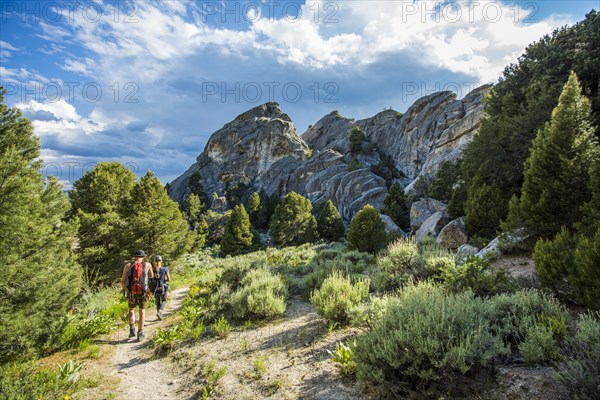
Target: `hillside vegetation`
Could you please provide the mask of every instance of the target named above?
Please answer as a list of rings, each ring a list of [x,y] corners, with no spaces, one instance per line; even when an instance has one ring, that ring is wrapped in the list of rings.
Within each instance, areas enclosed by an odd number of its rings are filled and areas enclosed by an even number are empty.
[[[303,339],[279,346],[291,354],[298,350],[304,364],[322,362],[298,349],[319,344],[339,370],[333,376],[343,390],[356,396],[421,398],[498,397],[505,395],[500,372],[524,365],[553,373],[540,386],[553,388],[552,396],[580,399],[600,398],[600,91],[600,17],[594,10],[581,23],[560,29],[528,47],[517,63],[508,67],[487,99],[485,120],[461,159],[442,166],[435,180],[416,185],[406,196],[398,181],[391,184],[380,210],[368,203],[345,224],[339,206],[330,199],[313,203],[293,190],[280,197],[241,182],[226,186],[224,195],[206,193],[199,172],[188,177],[190,190],[178,204],[169,197],[168,190],[150,170],[139,179],[121,163],[103,161],[77,181],[66,196],[55,178],[41,176],[40,146],[30,121],[4,103],[4,89],[0,93],[0,262],[4,267],[0,283],[0,399],[63,398],[101,383],[101,377],[81,376],[81,358],[90,363],[99,356],[97,338],[123,326],[128,307],[117,283],[124,264],[140,248],[151,257],[159,254],[172,269],[176,284],[190,287],[180,311],[150,339],[154,356],[176,364],[200,348],[229,349],[232,334],[268,326],[282,327],[296,316],[315,314],[310,333],[286,331]],[[193,389],[195,398],[228,398],[246,384],[255,396],[303,397],[301,389],[282,379],[264,382],[270,363],[258,352],[250,370],[241,365],[235,379],[227,371],[222,353],[201,367],[188,365],[181,384]],[[504,252],[530,255],[536,267],[532,279],[518,279],[505,270],[492,267],[495,251],[463,253],[464,246],[487,244],[496,235]],[[448,211],[457,220],[443,224],[444,212],[436,210],[413,235],[405,233],[416,222],[410,207],[419,201],[447,207],[435,199],[420,199],[425,195],[449,202]],[[462,246],[445,245],[431,235],[449,227],[459,232],[463,225],[469,235]],[[60,353],[74,358],[51,368],[38,359]],[[351,152],[360,152],[364,135],[354,131]],[[240,341],[242,355],[251,346]]]

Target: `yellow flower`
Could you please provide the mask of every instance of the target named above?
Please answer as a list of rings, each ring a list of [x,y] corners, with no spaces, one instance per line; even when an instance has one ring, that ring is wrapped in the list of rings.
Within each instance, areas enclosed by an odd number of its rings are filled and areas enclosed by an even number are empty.
[[[70,400],[70,396],[69,395],[65,395],[63,399],[64,400]]]

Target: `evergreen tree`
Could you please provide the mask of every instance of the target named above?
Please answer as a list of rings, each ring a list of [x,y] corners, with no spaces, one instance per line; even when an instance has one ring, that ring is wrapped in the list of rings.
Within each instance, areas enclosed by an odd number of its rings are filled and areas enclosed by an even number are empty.
[[[221,242],[221,252],[225,255],[229,255],[233,256],[246,253],[252,250],[254,236],[252,227],[250,223],[249,217],[243,205],[235,206],[231,215],[226,224],[223,238]]]
[[[462,159],[458,159],[454,161],[447,161],[443,162],[435,177],[431,183],[427,192],[427,197],[433,198],[445,202],[449,202],[451,201],[455,184],[459,182],[461,178],[461,171]]]
[[[575,71],[581,80],[584,93],[591,98],[596,136],[600,138],[600,92],[599,87],[600,51],[597,45],[600,41],[600,14],[594,11],[586,15],[586,19],[572,26],[559,29],[530,45],[519,59],[518,63],[509,65],[505,70],[503,76],[486,98],[485,110],[487,115],[483,120],[479,132],[465,150],[461,172],[466,184],[454,189],[462,191],[453,200],[453,211],[459,212],[467,198],[466,192],[476,175],[486,184],[497,187],[504,196],[496,205],[494,213],[499,215],[508,210],[507,204],[514,193],[520,195],[524,177],[524,164],[530,153],[530,146],[536,134],[550,118],[563,87],[571,71]]]
[[[123,247],[130,252],[134,249],[144,249],[147,254],[158,254],[173,259],[189,248],[195,239],[194,235],[189,233],[188,223],[178,206],[168,195],[160,181],[152,172],[148,171],[136,184],[133,189],[133,194],[128,206],[131,211],[131,215],[127,220],[127,225],[124,230],[124,239]]]
[[[201,216],[198,222],[196,229],[197,236],[196,241],[193,246],[191,250],[197,250],[205,247],[208,239],[209,229],[208,224],[204,216]]]
[[[321,238],[332,241],[338,241],[343,237],[345,229],[340,213],[332,201],[328,200],[324,205],[320,211],[317,218],[318,227],[318,231]]]
[[[265,218],[267,226],[270,226],[272,219],[274,213],[277,207],[281,204],[282,200],[280,196],[276,193],[274,193],[269,196],[267,196],[265,192],[261,190],[261,193],[264,193],[266,199],[264,202],[261,198],[261,204],[264,203],[265,205]]]
[[[289,245],[297,245],[314,242],[318,240],[318,236],[317,223],[315,218],[312,214],[312,206],[310,201],[302,196],[294,192],[290,192],[284,198],[281,204],[277,206],[273,215],[270,227],[271,233],[277,244],[286,246]]]
[[[93,284],[106,280],[111,281],[117,278],[123,262],[131,253],[122,247],[122,234],[121,229],[130,212],[125,204],[130,199],[132,190],[135,184],[135,176],[133,172],[118,162],[104,162],[98,164],[95,168],[87,172],[78,180],[74,184],[74,188],[69,194],[71,201],[71,214],[79,220],[77,259],[84,269],[88,278],[89,283]]]
[[[249,215],[251,223],[253,227],[262,229],[267,227],[266,220],[267,217],[266,212],[266,208],[258,192],[253,192],[251,196],[246,200],[245,207]]]
[[[347,239],[350,250],[356,250],[365,252],[376,253],[387,245],[387,236],[384,223],[378,211],[368,203],[364,208],[359,211],[353,218],[350,224]]]
[[[357,154],[361,152],[362,148],[362,143],[365,138],[365,137],[360,128],[360,127],[356,126],[351,132],[349,136],[350,146],[350,152],[354,154]]]
[[[592,159],[591,154],[597,152],[597,145],[592,138],[594,130],[590,123],[590,102],[582,93],[576,74],[572,73],[559,99],[559,103],[553,112],[551,120],[538,134],[533,142],[531,154],[525,165],[525,177],[520,204],[520,210],[525,220],[526,227],[534,234],[547,238],[553,237],[559,230],[561,226],[571,227],[581,219],[581,206],[591,198],[588,188],[590,164]]]
[[[498,203],[504,204],[502,201],[503,195],[497,187],[485,184],[479,178],[472,180],[468,193],[468,198],[465,204],[465,210],[466,214],[465,221],[465,225],[470,236],[476,236],[487,239],[492,239],[496,234],[496,230],[499,225],[500,221],[506,214],[506,210],[496,207]]]
[[[406,197],[403,190],[398,183],[393,183],[390,188],[388,194],[384,200],[384,205],[382,211],[383,214],[390,216],[395,223],[403,230],[408,230],[410,226],[410,211],[408,206]]]
[[[186,213],[189,224],[194,230],[202,217],[202,213],[204,209],[204,206],[201,201],[198,195],[194,194],[191,194],[188,199],[188,205],[186,208]]]
[[[41,164],[39,160],[39,141],[34,135],[32,124],[15,108],[8,108],[4,102],[5,90],[0,87],[0,263],[2,270],[0,281],[0,363],[19,357],[29,357],[31,353],[51,346],[63,329],[68,313],[81,288],[82,280],[81,269],[76,263],[71,250],[75,241],[76,227],[74,223],[64,221],[70,205],[57,180],[51,177],[45,182],[39,171]]]
[[[600,294],[600,228],[598,228],[592,237],[581,236],[575,252],[575,259],[572,261],[575,267],[571,280],[575,288],[574,299],[579,303],[595,309],[600,309],[600,299],[598,295]],[[570,270],[573,271],[573,266]]]
[[[600,228],[600,160],[596,159],[591,165],[590,170],[590,178],[588,188],[591,194],[591,199],[583,206],[582,211],[583,216],[581,221],[577,225],[578,230],[583,234],[590,237],[594,235],[595,231]]]
[[[194,194],[198,196],[201,202],[201,204],[205,205],[209,204],[209,200],[204,189],[201,175],[199,171],[196,171],[190,175],[188,179],[188,185],[191,194]]]

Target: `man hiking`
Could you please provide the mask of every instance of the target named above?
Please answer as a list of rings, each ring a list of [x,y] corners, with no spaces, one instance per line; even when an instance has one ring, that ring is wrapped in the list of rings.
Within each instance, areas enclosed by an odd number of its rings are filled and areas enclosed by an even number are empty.
[[[149,279],[153,279],[154,276],[151,264],[144,261],[145,257],[145,253],[142,249],[135,252],[135,261],[125,264],[122,275],[121,284],[123,294],[127,290],[128,296],[130,333],[128,337],[132,338],[136,336],[135,327],[135,308],[139,306],[139,313],[138,330],[137,337],[140,342],[144,337],[143,333],[145,318],[145,309],[150,292],[148,285]]]
[[[168,268],[162,265],[163,261],[161,256],[158,254],[155,258],[154,269],[153,273],[155,278],[152,284],[155,297],[156,304],[157,310],[157,316],[160,321],[163,317],[163,311],[166,303],[168,288],[169,290],[169,283],[171,280],[170,273]]]

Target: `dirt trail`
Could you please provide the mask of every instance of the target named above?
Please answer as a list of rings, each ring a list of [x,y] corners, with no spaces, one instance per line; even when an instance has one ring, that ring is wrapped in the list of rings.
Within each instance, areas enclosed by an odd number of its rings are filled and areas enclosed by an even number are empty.
[[[150,341],[158,328],[167,325],[169,316],[180,308],[189,288],[182,288],[173,291],[169,296],[165,309],[163,321],[157,319],[155,307],[151,306],[146,309],[145,338],[142,342],[138,342],[136,338],[129,339],[129,327],[122,329],[110,336],[105,343],[112,348],[111,360],[106,360],[100,369],[107,381],[118,381],[118,389],[107,394],[104,390],[102,394],[90,393],[82,393],[84,398],[102,399],[106,398],[117,399],[131,399],[135,398],[152,399],[173,399],[182,397],[182,393],[178,391],[177,379],[173,374],[172,369],[166,364],[164,359],[152,359],[153,351],[150,347]],[[136,310],[136,327],[138,315]]]

